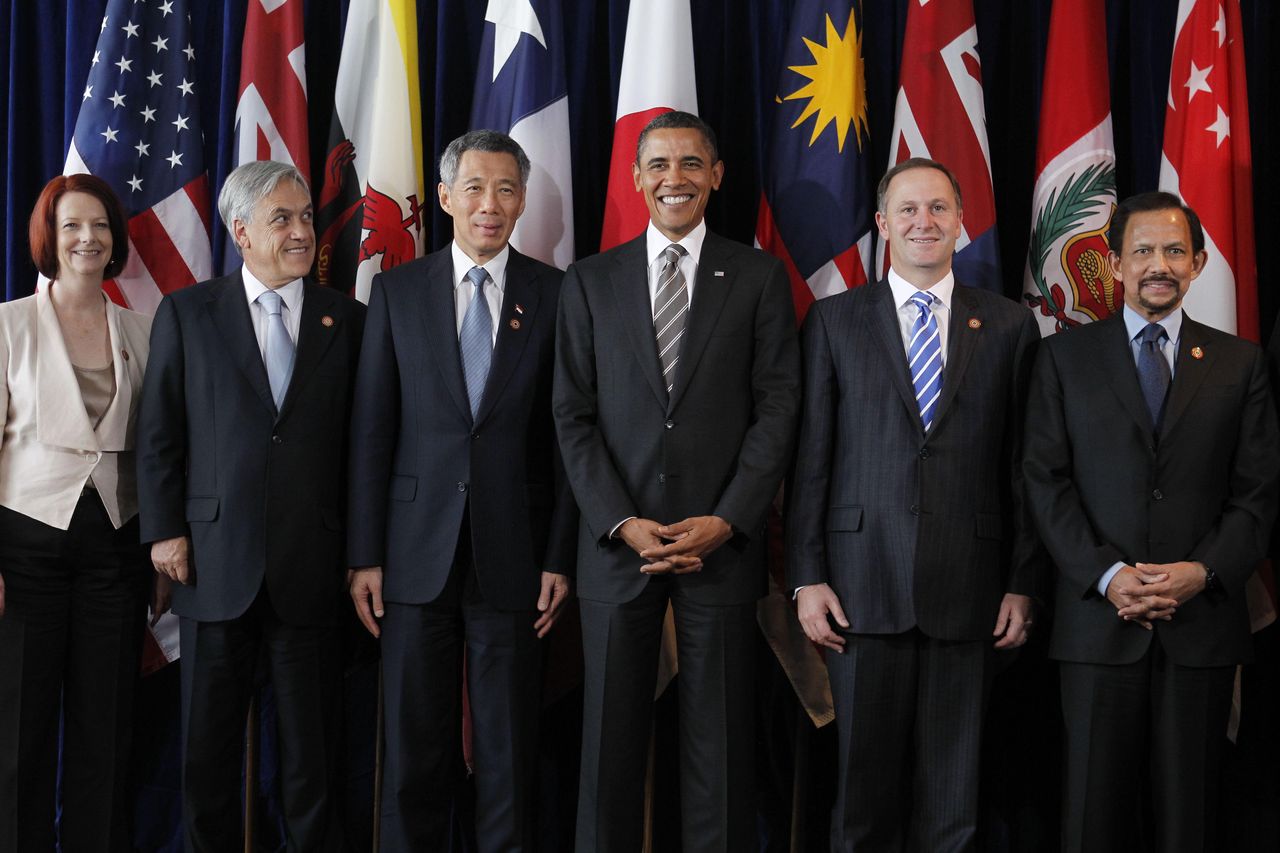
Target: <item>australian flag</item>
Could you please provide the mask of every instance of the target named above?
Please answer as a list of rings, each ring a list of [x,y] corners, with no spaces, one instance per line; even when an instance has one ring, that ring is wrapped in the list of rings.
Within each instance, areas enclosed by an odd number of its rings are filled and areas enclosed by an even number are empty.
[[[211,276],[209,185],[202,152],[203,139],[193,66],[198,59],[185,0],[160,0],[142,5],[129,0],[110,0],[103,18],[65,168],[67,174],[89,172],[106,180],[119,196],[129,216],[130,260],[111,292],[113,299],[150,314],[163,294]]]
[[[847,0],[800,0],[794,10],[784,47],[756,237],[761,247],[783,259],[790,272],[798,317],[816,299],[868,281],[873,214],[867,164],[867,106],[862,45],[861,5]]]
[[[526,209],[511,239],[517,250],[563,269],[574,259],[574,234],[568,102],[560,0],[532,0],[518,3],[507,0],[489,0],[485,15],[485,30],[481,48],[470,127],[505,131],[521,145],[533,164],[526,195]]]

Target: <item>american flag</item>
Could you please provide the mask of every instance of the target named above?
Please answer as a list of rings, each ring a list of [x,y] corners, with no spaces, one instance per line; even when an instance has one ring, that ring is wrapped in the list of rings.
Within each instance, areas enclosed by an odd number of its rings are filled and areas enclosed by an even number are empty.
[[[104,16],[64,172],[68,174],[89,172],[110,182],[129,215],[130,259],[124,271],[107,287],[113,299],[134,309],[151,314],[163,294],[211,277],[211,209],[194,69],[198,55],[191,37],[191,24],[185,0],[110,0]]]

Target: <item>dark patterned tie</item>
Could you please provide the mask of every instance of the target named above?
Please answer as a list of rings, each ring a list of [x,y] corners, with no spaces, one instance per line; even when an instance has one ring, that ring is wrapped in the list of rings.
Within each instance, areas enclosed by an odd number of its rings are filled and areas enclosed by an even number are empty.
[[[1160,324],[1150,323],[1140,332],[1138,339],[1140,344],[1137,364],[1139,381],[1152,421],[1153,431],[1159,433],[1166,399],[1171,380],[1171,372],[1161,348],[1161,342],[1168,337],[1165,330]]]
[[[674,387],[675,369],[680,355],[680,343],[685,327],[689,304],[688,292],[685,279],[680,269],[680,260],[688,251],[676,244],[671,244],[663,252],[664,263],[659,274],[659,281],[654,306],[654,325],[659,357],[663,372],[663,380],[669,395]]]

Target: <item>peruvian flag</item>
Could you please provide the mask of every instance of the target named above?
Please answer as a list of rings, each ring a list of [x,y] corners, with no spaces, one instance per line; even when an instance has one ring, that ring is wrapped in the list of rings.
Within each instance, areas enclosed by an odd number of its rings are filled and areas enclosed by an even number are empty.
[[[648,214],[642,196],[636,191],[632,171],[639,134],[647,123],[661,113],[676,110],[697,113],[691,16],[688,0],[634,0],[629,7],[601,244],[602,251],[635,237],[643,231],[648,221]]]
[[[304,0],[249,0],[242,45],[240,80],[235,120],[234,167],[259,160],[271,160],[292,164],[310,181],[303,13]],[[240,265],[235,247],[228,242],[226,270]]]
[[[1122,309],[1124,289],[1111,277],[1106,233],[1116,202],[1116,156],[1113,142],[1107,62],[1094,61],[1080,53],[1079,45],[1106,43],[1105,0],[1059,0],[1053,5],[1044,73],[1037,152],[1037,173],[1032,206],[1032,228],[1023,291],[1024,301],[1031,306],[1044,336],[1102,318]]]
[[[926,157],[943,163],[957,176],[963,196],[963,226],[954,263],[957,279],[964,284],[1002,291],[996,228],[996,218],[977,37],[972,0],[949,0],[942,2],[911,0],[908,7],[890,153],[889,167],[912,157]],[[891,262],[883,242],[877,247],[877,269],[885,275]]]
[[[1244,55],[1239,0],[1180,0],[1170,75],[1160,179],[1161,188],[1179,194],[1199,215],[1205,232],[1208,260],[1203,272],[1193,284],[1184,302],[1193,318],[1253,341],[1259,341],[1256,263],[1255,258],[1250,141]]]

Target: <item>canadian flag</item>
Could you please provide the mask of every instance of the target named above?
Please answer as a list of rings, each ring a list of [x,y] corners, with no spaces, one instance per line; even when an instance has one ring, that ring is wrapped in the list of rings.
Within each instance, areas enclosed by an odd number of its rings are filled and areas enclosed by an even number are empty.
[[[1258,342],[1259,330],[1247,93],[1239,0],[1179,0],[1168,95],[1160,179],[1160,188],[1177,193],[1198,213],[1205,231],[1208,260],[1204,270],[1189,290],[1185,303],[1189,314],[1204,323]]]
[[[602,251],[639,235],[647,225],[648,215],[641,195],[636,191],[632,171],[639,134],[646,124],[659,114],[675,110],[697,113],[691,16],[688,0],[633,0],[629,8],[601,243]]]

